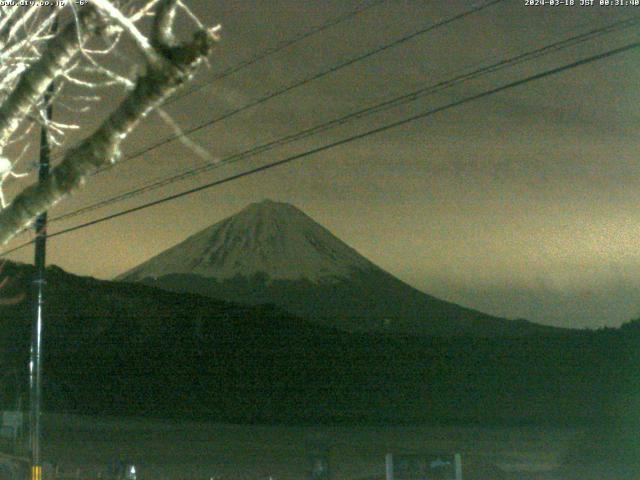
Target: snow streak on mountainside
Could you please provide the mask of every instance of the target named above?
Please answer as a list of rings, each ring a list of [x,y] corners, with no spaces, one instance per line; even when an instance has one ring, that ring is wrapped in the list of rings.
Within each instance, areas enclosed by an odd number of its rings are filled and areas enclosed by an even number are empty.
[[[239,213],[201,231],[118,278],[135,281],[147,278],[155,279],[170,274],[191,274],[222,280],[238,276],[251,277],[256,274],[266,274],[272,280],[307,280],[319,283],[347,277],[357,272],[364,272],[378,268],[294,206],[267,200],[260,203],[251,204]]]

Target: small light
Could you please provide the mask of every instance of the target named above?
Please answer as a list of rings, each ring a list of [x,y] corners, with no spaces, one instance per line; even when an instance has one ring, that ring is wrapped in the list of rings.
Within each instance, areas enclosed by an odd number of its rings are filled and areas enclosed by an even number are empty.
[[[136,470],[135,465],[128,465],[126,469],[126,473],[125,478],[127,480],[135,480],[137,479],[136,474]]]

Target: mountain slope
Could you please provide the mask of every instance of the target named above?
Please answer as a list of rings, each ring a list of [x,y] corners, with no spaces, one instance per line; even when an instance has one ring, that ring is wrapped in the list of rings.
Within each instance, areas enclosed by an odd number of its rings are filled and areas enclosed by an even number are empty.
[[[120,276],[118,280],[144,283],[173,291],[197,293],[215,298],[250,304],[273,303],[299,316],[345,330],[376,331],[423,335],[473,335],[490,336],[499,335],[516,336],[551,332],[555,329],[523,321],[513,321],[494,317],[441,300],[419,291],[401,281],[375,265],[292,205],[267,200],[250,205],[240,212],[205,229]]]

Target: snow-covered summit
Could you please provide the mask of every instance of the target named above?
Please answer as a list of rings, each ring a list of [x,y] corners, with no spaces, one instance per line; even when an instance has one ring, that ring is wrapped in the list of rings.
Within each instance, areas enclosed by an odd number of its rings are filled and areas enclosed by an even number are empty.
[[[378,268],[297,208],[290,204],[267,200],[251,204],[239,212],[199,232],[119,277],[131,281],[136,281],[148,278],[154,279],[171,274],[194,274],[204,277],[222,280],[240,276],[250,277],[256,274],[265,274],[272,280],[298,280],[305,279],[319,283],[347,277],[356,272],[367,271]]]

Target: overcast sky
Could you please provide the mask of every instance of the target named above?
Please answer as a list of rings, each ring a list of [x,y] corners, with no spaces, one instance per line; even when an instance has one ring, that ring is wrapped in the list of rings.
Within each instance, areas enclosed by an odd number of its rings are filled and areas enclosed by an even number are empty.
[[[47,260],[77,274],[111,278],[253,202],[266,198],[293,203],[365,256],[404,281],[432,295],[493,314],[563,326],[582,327],[616,326],[640,315],[640,161],[640,51],[635,50],[488,97],[358,141],[206,191],[50,240]],[[191,139],[218,159],[382,101],[544,45],[624,19],[640,16],[640,7],[528,7],[523,0],[508,0],[347,67],[194,134]],[[211,68],[199,75],[194,84],[211,83],[167,107],[168,112],[185,129],[209,120],[269,93],[483,2],[442,0],[404,1],[389,0],[221,80],[209,82],[216,73],[358,7],[361,2],[284,0],[256,1],[191,0],[194,9],[205,23],[222,23],[224,38],[211,57]],[[415,114],[538,72],[639,40],[637,25],[445,91],[185,181],[50,226],[55,231],[318,146]],[[205,162],[177,141],[91,179],[83,190],[51,211],[53,217]],[[127,143],[130,153],[172,133],[159,118],[151,118]],[[106,97],[86,121],[89,125],[115,104]],[[31,262],[33,251],[31,247],[12,255],[14,259]],[[10,247],[29,238],[21,236]]]

